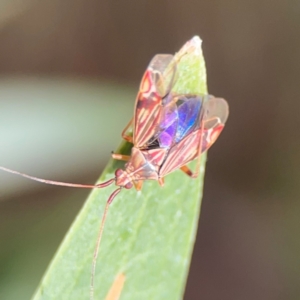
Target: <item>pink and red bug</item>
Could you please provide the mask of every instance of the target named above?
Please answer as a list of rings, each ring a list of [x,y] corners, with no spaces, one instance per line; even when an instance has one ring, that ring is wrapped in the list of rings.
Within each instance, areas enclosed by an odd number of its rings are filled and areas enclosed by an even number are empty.
[[[106,204],[101,223],[94,253],[92,266],[90,292],[90,299],[94,299],[94,277],[98,253],[108,209],[114,198],[123,188],[129,189],[134,186],[137,190],[141,190],[143,182],[147,180],[156,180],[162,186],[164,182],[164,177],[175,170],[180,169],[189,176],[193,178],[198,176],[201,154],[207,150],[216,140],[224,127],[229,111],[227,103],[224,99],[208,95],[192,94],[179,94],[174,92],[174,87],[180,75],[177,69],[178,64],[182,57],[191,53],[200,47],[200,40],[197,36],[184,45],[177,55],[157,54],[151,61],[142,79],[135,104],[134,116],[122,133],[122,137],[133,145],[130,156],[112,153],[114,159],[126,161],[125,168],[115,170],[115,177],[105,182],[94,185],[77,184],[54,181],[35,177],[0,166],[1,170],[16,174],[39,182],[56,185],[83,188],[103,188],[115,183],[118,187],[109,197]],[[191,171],[187,164],[197,158],[196,172]],[[132,136],[126,132],[132,126]]]

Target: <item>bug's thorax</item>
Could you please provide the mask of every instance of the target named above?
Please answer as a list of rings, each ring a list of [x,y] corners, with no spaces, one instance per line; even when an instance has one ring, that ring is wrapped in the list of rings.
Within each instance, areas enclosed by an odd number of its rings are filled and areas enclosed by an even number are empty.
[[[116,172],[116,185],[125,187],[129,182],[133,182],[141,180],[158,180],[159,176],[159,169],[164,159],[166,154],[166,150],[161,148],[157,149],[143,150],[133,147],[131,151],[131,155],[130,160],[126,163],[124,171],[120,169]]]

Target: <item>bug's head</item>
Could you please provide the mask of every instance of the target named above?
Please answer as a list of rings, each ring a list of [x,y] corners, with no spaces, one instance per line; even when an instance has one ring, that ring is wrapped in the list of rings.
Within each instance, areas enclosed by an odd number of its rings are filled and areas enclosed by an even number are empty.
[[[117,186],[119,186],[123,187],[127,189],[129,189],[133,187],[132,181],[128,174],[128,173],[121,169],[117,169],[115,172],[115,181]]]

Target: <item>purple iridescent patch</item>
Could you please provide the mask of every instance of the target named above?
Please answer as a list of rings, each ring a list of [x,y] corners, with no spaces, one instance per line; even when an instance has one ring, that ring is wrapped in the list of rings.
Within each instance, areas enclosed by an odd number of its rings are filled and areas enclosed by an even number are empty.
[[[182,101],[177,101],[177,103],[182,103],[178,106],[175,104],[171,106],[167,106],[164,112],[163,111],[161,126],[162,130],[158,137],[160,147],[171,147],[174,142],[177,143],[181,141],[184,137],[192,131],[194,127],[198,125],[201,107],[201,98],[197,97],[186,99],[179,99]]]

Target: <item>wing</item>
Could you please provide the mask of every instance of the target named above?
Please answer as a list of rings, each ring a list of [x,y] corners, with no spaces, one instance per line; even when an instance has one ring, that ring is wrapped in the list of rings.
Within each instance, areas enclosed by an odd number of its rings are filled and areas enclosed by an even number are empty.
[[[225,99],[211,96],[208,96],[208,98],[204,105],[204,109],[205,111],[203,119],[204,129],[202,145],[202,149],[201,153],[209,149],[212,145],[217,139],[224,127],[228,117],[229,113],[229,107]]]
[[[202,103],[202,112],[198,115],[198,119],[193,121],[193,122],[187,118],[185,118],[184,127],[185,129],[189,127],[188,123],[193,123],[192,129],[184,135],[182,139],[174,143],[166,157],[166,158],[159,172],[159,176],[163,177],[177,169],[185,165],[196,158],[202,153],[206,151],[217,139],[225,125],[229,112],[228,104],[224,99],[211,96],[204,96]]]
[[[140,85],[140,89],[136,99],[134,119],[133,142],[136,148],[140,148],[146,145],[149,140],[155,135],[159,129],[159,125],[161,117],[162,99],[167,96],[176,80],[176,61],[173,55],[158,54],[152,59],[144,75]]]
[[[200,124],[202,108],[203,104],[203,97],[195,95],[184,95],[180,96],[174,97],[169,100],[167,105],[162,108],[162,116],[160,124],[160,129],[158,132],[157,140],[158,140],[159,147],[169,148],[178,143],[186,136],[192,132],[199,128]]]

